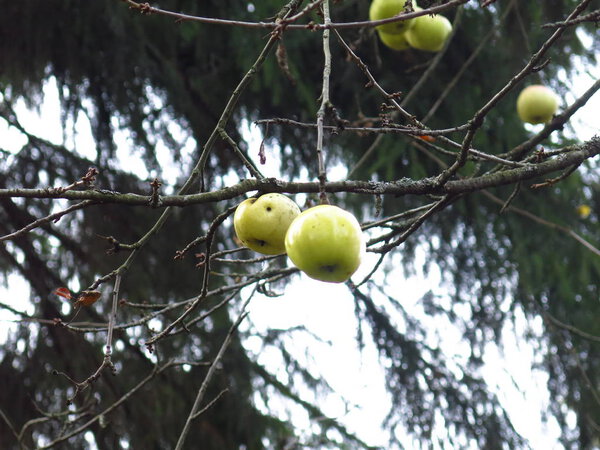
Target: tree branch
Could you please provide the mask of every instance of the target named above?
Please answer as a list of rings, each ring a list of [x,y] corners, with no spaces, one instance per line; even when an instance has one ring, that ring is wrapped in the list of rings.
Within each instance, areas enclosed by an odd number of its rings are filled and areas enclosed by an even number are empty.
[[[221,360],[232,338],[234,333],[247,315],[246,308],[252,297],[255,291],[253,291],[243,305],[240,313],[236,321],[230,328],[222,344],[205,377],[198,392],[191,410],[184,426],[180,434],[175,450],[180,450],[182,449],[192,421],[195,418],[209,384],[212,379]]]
[[[330,31],[326,28],[323,32],[323,46],[324,62],[322,82],[321,104],[317,114],[317,145],[316,149],[318,160],[318,178],[320,187],[319,192],[321,205],[329,203],[325,190],[327,179],[323,155],[323,131],[324,119],[327,112],[332,106],[330,102],[329,92],[331,69],[331,53],[329,44],[330,40]],[[325,25],[331,23],[329,8],[329,0],[325,0],[322,5]]]
[[[459,5],[469,2],[471,0],[452,0],[440,5],[419,11],[415,11],[410,13],[404,13],[394,17],[375,21],[360,21],[340,23],[318,24],[311,22],[307,24],[293,24],[288,22],[295,21],[305,15],[308,10],[313,8],[319,4],[322,0],[316,1],[309,5],[299,14],[287,18],[283,17],[273,22],[254,22],[194,16],[153,7],[146,3],[137,2],[132,0],[120,0],[129,5],[131,9],[136,10],[143,14],[157,14],[173,18],[180,22],[189,21],[217,25],[235,26],[240,27],[277,30],[282,28],[295,29],[325,30],[332,29],[347,29],[369,27],[408,20],[417,17],[429,14],[436,14]]]
[[[376,194],[391,195],[461,194],[527,180],[578,165],[600,153],[600,137],[593,137],[590,141],[570,147],[570,151],[539,163],[488,174],[474,178],[448,181],[444,186],[438,186],[433,178],[415,180],[404,178],[400,180],[387,182],[357,181],[347,181],[326,182],[325,189],[327,193],[344,192],[372,195]],[[271,178],[261,179],[247,179],[229,187],[209,192],[183,195],[167,195],[162,197],[162,207],[176,206],[181,207],[189,205],[211,203],[235,198],[243,194],[254,191],[296,194],[301,193],[319,193],[320,186],[318,182],[289,182]],[[129,205],[148,206],[147,196],[129,193],[123,194],[98,191],[70,191],[61,193],[51,192],[45,189],[0,189],[0,198],[62,198],[72,200],[93,200],[100,203],[116,203]]]

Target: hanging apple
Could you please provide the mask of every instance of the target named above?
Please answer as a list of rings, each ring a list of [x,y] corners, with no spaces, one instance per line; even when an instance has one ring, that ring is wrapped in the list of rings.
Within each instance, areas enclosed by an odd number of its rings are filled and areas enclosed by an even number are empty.
[[[394,50],[405,50],[409,48],[409,45],[406,39],[405,33],[395,34],[389,34],[384,32],[378,31],[378,35],[382,43],[388,47]]]
[[[530,85],[522,90],[517,99],[517,113],[521,120],[533,124],[537,124],[549,122],[552,118],[558,107],[558,99],[555,93],[548,87],[541,85]]]
[[[590,215],[592,211],[591,207],[586,204],[582,204],[576,207],[576,209],[577,213],[581,219],[587,219]]]
[[[322,281],[339,283],[347,280],[358,268],[366,248],[360,225],[352,214],[338,207],[330,205],[319,205],[302,212],[291,224],[285,237],[285,246],[289,257],[295,266],[314,279]]]
[[[443,16],[435,14],[436,15],[425,15],[415,18],[413,25],[406,33],[406,39],[409,45],[414,48],[419,50],[435,52],[440,51],[443,47],[452,30],[452,26],[449,20]]]
[[[300,214],[300,210],[296,203],[286,196],[278,193],[269,193],[256,198],[250,198],[243,201],[237,208],[234,215],[234,226],[237,237],[246,247],[263,254],[276,255],[285,253],[285,235],[292,221]]]
[[[404,11],[406,0],[373,0],[370,6],[369,15],[370,20],[381,20],[393,17],[398,15]],[[402,21],[380,25],[376,27],[378,31],[384,32],[388,34],[397,34],[402,33],[411,27],[414,19],[411,19]],[[417,4],[413,0],[413,6]]]

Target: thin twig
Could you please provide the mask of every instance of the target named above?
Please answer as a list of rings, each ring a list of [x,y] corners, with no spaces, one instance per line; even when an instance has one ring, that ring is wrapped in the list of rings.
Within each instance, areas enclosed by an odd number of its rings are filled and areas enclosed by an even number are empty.
[[[195,16],[174,12],[150,6],[148,3],[143,3],[130,0],[122,0],[132,8],[137,10],[144,14],[158,14],[173,18],[180,22],[187,21],[204,23],[216,25],[222,25],[251,28],[268,29],[278,30],[282,27],[293,29],[325,30],[330,29],[348,29],[370,27],[412,19],[423,15],[439,13],[464,3],[468,3],[471,0],[452,0],[440,5],[419,11],[415,11],[410,13],[406,13],[390,18],[373,21],[360,21],[340,23],[318,24],[311,22],[307,24],[291,24],[287,23],[287,18],[282,18],[273,22],[254,22],[224,19]],[[289,20],[295,20],[305,15],[304,11],[294,16],[289,16]],[[315,2],[308,6],[315,7],[319,2]]]
[[[456,127],[441,129],[422,129],[411,126],[393,126],[371,127],[359,127],[345,126],[341,130],[339,126],[323,125],[323,129],[338,133],[341,132],[353,132],[361,134],[369,133],[380,134],[395,133],[419,136],[435,136],[444,135],[466,130],[469,125],[460,125]],[[300,122],[292,119],[282,118],[274,118],[272,119],[263,119],[255,121],[256,124],[280,124],[293,126],[303,128],[317,128],[318,124],[314,123]]]
[[[219,133],[222,139],[226,141],[232,148],[241,160],[244,165],[253,177],[260,179],[265,178],[260,171],[250,160],[246,154],[242,151],[234,140],[229,136],[225,130],[221,129]]]
[[[0,406],[0,415],[7,425],[10,430],[13,434],[17,440],[17,442],[21,443],[21,440],[15,428],[9,418]]]
[[[192,417],[192,420],[194,420],[200,416],[214,405],[223,395],[229,391],[229,389],[225,388],[217,394],[213,400],[212,400]]]
[[[568,342],[565,336],[559,332],[558,335],[563,342],[564,346],[572,356],[584,382],[598,406],[600,406],[600,392],[595,388],[595,384],[592,382],[584,368],[580,357],[574,342]],[[541,312],[542,316],[545,320],[549,321],[551,325],[562,328],[556,322],[549,319],[549,315],[542,305],[538,305],[538,308]]]
[[[229,208],[215,218],[212,223],[208,233],[202,236],[196,238],[186,245],[184,249],[176,251],[174,259],[183,259],[185,255],[189,252],[192,247],[199,244],[207,241],[209,237],[210,230],[214,229],[222,223],[232,214],[233,214],[237,207],[237,205]]]
[[[504,203],[501,208],[499,212],[499,214],[503,214],[505,211],[516,197],[520,191],[521,185],[521,183],[516,183],[516,184],[512,192],[508,198]]]
[[[233,206],[213,220],[206,235],[206,252],[203,267],[203,275],[202,279],[201,292],[181,315],[167,326],[163,330],[152,337],[145,342],[145,345],[149,348],[157,341],[167,335],[193,311],[197,308],[197,307],[208,295],[208,281],[210,274],[211,250],[213,238],[218,228],[222,223],[235,209]]]
[[[546,318],[553,324],[570,332],[577,335],[582,338],[594,342],[600,342],[600,336],[593,335],[584,331],[583,331],[578,328],[560,321],[546,311],[542,312]]]
[[[412,216],[418,213],[428,209],[432,207],[434,203],[430,203],[425,205],[405,211],[401,213],[391,216],[375,221],[367,223],[362,226],[362,230],[366,230],[374,227],[378,227],[384,225],[389,222],[407,217],[408,216]]]
[[[112,339],[116,318],[116,312],[118,303],[118,299],[120,290],[121,276],[117,275],[115,279],[115,283],[114,288],[112,295],[112,305],[108,323],[108,327],[106,347],[105,358],[108,358],[110,360],[112,352]]]
[[[542,28],[553,28],[566,27],[576,25],[585,22],[596,22],[600,21],[600,10],[596,10],[592,12],[574,19],[550,23],[543,25],[542,24]]]
[[[319,195],[321,204],[327,204],[329,203],[325,189],[325,185],[327,181],[323,153],[323,128],[325,115],[331,106],[329,95],[329,91],[331,70],[331,53],[329,45],[330,37],[330,32],[328,28],[323,31],[323,47],[324,61],[322,81],[321,104],[317,114],[317,147],[316,149],[318,161],[318,177],[320,189]],[[325,0],[322,5],[322,9],[324,18],[324,23],[327,24],[331,23],[329,7],[329,0]]]
[[[198,392],[191,410],[179,437],[175,450],[181,450],[183,446],[191,425],[191,423],[195,417],[208,387],[225,352],[232,338],[234,333],[247,315],[246,308],[252,297],[255,291],[253,291],[243,305],[240,313],[236,321],[232,324],[219,350],[217,355],[210,366]]]
[[[565,170],[562,174],[557,177],[545,180],[543,183],[533,184],[530,188],[537,189],[552,186],[561,181],[567,178],[579,168],[579,165],[574,165],[574,166]]]
[[[452,203],[459,197],[455,195],[446,195],[432,206],[420,216],[414,220],[407,230],[402,233],[398,238],[388,243],[381,245],[380,247],[368,249],[368,251],[375,253],[386,253],[401,244],[425,222],[425,220]]]
[[[51,222],[55,222],[65,215],[77,210],[96,204],[96,202],[92,200],[86,200],[71,206],[65,209],[41,218],[14,232],[0,237],[0,242],[15,239],[38,227]],[[66,192],[66,190],[60,192]]]
[[[569,228],[555,223],[541,218],[526,210],[510,205],[505,208],[506,211],[512,211],[537,223],[563,232],[580,243],[597,256],[600,256],[600,250],[588,241],[571,229]],[[493,201],[503,206],[505,202],[486,190],[482,190],[481,193]]]
[[[68,433],[64,434],[45,445],[39,447],[40,450],[54,447],[58,444],[63,442],[85,431],[102,417],[104,417],[122,404],[130,398],[147,383],[153,379],[153,378],[167,369],[174,366],[184,364],[170,361],[163,365],[155,368],[143,379],[112,404],[80,426]]]

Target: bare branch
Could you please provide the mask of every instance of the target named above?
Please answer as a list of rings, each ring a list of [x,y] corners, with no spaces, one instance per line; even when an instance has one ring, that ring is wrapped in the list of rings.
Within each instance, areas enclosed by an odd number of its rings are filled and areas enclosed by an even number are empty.
[[[600,250],[571,229],[541,218],[526,210],[509,205],[505,206],[507,202],[504,202],[500,199],[489,192],[484,190],[482,194],[497,203],[503,206],[503,211],[512,211],[537,223],[548,227],[554,229],[560,230],[580,243],[597,256],[600,256]]]
[[[542,28],[553,28],[566,27],[575,25],[586,22],[596,22],[600,21],[600,10],[595,10],[595,11],[577,18],[560,22],[549,23],[542,26]]]
[[[419,180],[404,179],[388,182],[354,181],[346,181],[326,182],[325,189],[327,193],[348,192],[371,195],[446,194],[460,194],[527,180],[578,165],[600,153],[600,137],[594,137],[588,142],[570,147],[568,152],[542,162],[468,179],[447,181],[442,187],[432,177]],[[243,180],[235,185],[222,189],[196,194],[162,196],[162,206],[183,206],[216,202],[234,198],[251,191],[288,193],[292,194],[303,193],[318,193],[321,185],[315,182],[290,182],[268,178],[260,180]],[[135,194],[109,194],[97,191],[73,191],[57,194],[38,189],[0,189],[0,197],[47,198],[62,198],[82,200],[87,199],[99,202],[147,206],[147,196]],[[116,272],[105,276],[109,279],[116,275]]]
[[[77,428],[42,446],[38,449],[46,449],[54,447],[58,444],[66,441],[72,437],[77,435],[83,432],[96,422],[100,420],[101,417],[105,416],[125,402],[150,381],[165,370],[171,367],[182,364],[173,361],[169,361],[161,366],[156,367],[143,379],[136,385],[130,389],[116,401],[101,412]]]
[[[232,338],[234,333],[247,315],[246,308],[252,297],[255,291],[253,291],[243,305],[240,313],[236,321],[232,324],[219,350],[204,379],[195,399],[194,403],[179,437],[175,450],[181,450],[183,446],[192,421],[197,415],[198,410],[211,380],[214,375],[219,364]]]
[[[330,31],[326,28],[323,32],[323,44],[324,62],[321,101],[321,105],[317,113],[317,145],[316,149],[318,160],[318,177],[320,189],[319,190],[320,200],[323,205],[329,203],[325,190],[325,186],[327,181],[323,155],[323,127],[325,114],[332,106],[329,97],[329,90],[331,70],[331,53],[329,45]],[[323,5],[324,24],[331,24],[329,8],[329,0],[324,0]]]
[[[130,8],[138,11],[143,14],[157,14],[173,18],[180,22],[186,21],[203,23],[217,25],[235,26],[240,27],[270,29],[277,30],[282,28],[293,29],[327,30],[332,29],[347,29],[368,27],[372,27],[384,24],[404,21],[428,14],[436,14],[468,2],[471,0],[452,0],[440,5],[419,11],[415,11],[410,13],[403,13],[397,16],[391,18],[374,21],[361,21],[341,23],[332,23],[334,22],[319,24],[312,23],[306,24],[296,24],[288,23],[296,20],[306,15],[306,13],[318,6],[323,0],[314,1],[298,14],[290,16],[279,16],[279,19],[273,22],[253,22],[194,16],[170,11],[150,6],[148,3],[143,3],[130,0],[121,0],[130,6]]]
[[[97,203],[88,199],[62,210],[39,219],[16,231],[7,235],[0,237],[0,242],[15,239],[34,229],[51,222],[55,222],[65,215],[77,210],[86,208]]]
[[[20,439],[19,435],[16,430],[9,418],[6,414],[2,408],[0,408],[0,416],[4,421],[7,425],[9,429],[13,434],[18,442],[20,443]]]

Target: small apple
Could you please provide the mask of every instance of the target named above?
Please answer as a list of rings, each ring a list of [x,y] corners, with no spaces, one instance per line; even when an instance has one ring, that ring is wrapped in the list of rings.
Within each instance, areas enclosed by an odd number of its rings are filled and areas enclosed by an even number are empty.
[[[310,277],[322,281],[339,283],[346,281],[358,269],[366,247],[361,228],[355,217],[350,213],[336,206],[330,205],[319,205],[304,211],[292,222],[286,235],[285,242],[287,253],[294,265],[304,272]]]
[[[413,26],[406,32],[406,39],[410,46],[419,50],[436,52],[441,50],[452,30],[452,26],[449,20],[443,16],[435,14],[436,15],[426,15],[415,18]]]
[[[269,193],[256,198],[250,198],[243,201],[237,208],[234,215],[234,226],[237,237],[245,246],[257,252],[269,255],[276,255],[285,253],[285,235],[292,221],[300,214],[300,210],[296,203],[284,195],[276,193]]]
[[[382,43],[388,47],[394,50],[405,50],[409,48],[409,45],[405,37],[405,33],[395,34],[389,34],[384,32],[378,31],[378,35]]]
[[[401,14],[404,10],[406,0],[373,0],[370,6],[369,13],[369,17],[371,21],[390,18]],[[378,31],[384,32],[390,34],[397,34],[402,33],[411,27],[414,19],[409,19],[392,23],[380,25],[376,27]],[[417,5],[413,0],[413,6]]]
[[[555,93],[548,87],[541,85],[530,85],[522,90],[517,99],[517,113],[521,120],[533,124],[537,124],[549,122],[552,118],[558,107],[558,99]]]
[[[581,219],[587,219],[590,215],[592,211],[591,207],[589,205],[585,204],[580,204],[576,209],[577,213]]]

